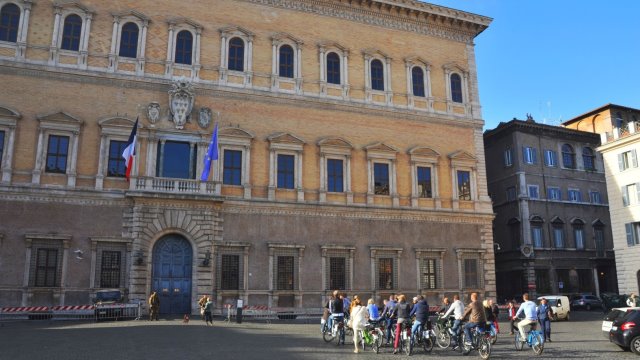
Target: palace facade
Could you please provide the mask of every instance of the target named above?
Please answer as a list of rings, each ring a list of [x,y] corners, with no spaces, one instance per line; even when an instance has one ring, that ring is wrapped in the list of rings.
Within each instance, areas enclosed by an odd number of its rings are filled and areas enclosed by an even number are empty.
[[[391,293],[424,294],[433,300],[446,294],[479,291],[486,296],[495,296],[495,283],[491,203],[487,193],[481,117],[473,41],[492,21],[486,17],[411,0],[314,1],[248,0],[191,1],[187,4],[163,1],[96,1],[0,0],[0,157],[0,305],[68,305],[89,303],[99,288],[120,288],[131,300],[144,299],[154,290],[161,295],[161,312],[182,314],[197,309],[197,297],[212,294],[218,307],[241,298],[246,304],[288,307],[318,307],[329,289],[340,289],[380,300]],[[130,181],[126,181],[122,152],[138,118],[136,153]],[[218,155],[205,182],[200,179],[215,123],[218,127]]]

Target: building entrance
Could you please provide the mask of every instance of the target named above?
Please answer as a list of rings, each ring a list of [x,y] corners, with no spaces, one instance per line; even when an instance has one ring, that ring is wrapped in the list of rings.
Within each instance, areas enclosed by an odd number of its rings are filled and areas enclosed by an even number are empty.
[[[177,235],[167,235],[156,242],[153,251],[152,290],[158,293],[160,300],[160,314],[184,314],[191,313],[192,259],[193,253],[191,245],[184,237]]]

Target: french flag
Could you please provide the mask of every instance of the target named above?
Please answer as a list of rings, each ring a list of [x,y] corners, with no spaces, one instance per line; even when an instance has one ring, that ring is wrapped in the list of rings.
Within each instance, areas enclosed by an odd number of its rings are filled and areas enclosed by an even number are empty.
[[[138,118],[137,118],[130,135],[128,140],[127,145],[122,154],[122,156],[126,162],[126,169],[125,176],[128,182],[129,181],[131,172],[133,165],[133,161],[135,154],[135,149],[137,138]]]

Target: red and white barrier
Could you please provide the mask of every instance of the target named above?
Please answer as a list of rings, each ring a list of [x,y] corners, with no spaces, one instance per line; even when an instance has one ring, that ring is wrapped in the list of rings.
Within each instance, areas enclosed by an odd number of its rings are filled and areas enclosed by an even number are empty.
[[[5,307],[1,309],[3,313],[17,313],[36,312],[45,312],[50,310],[50,308],[46,306],[39,306],[35,307],[34,306],[30,307]]]

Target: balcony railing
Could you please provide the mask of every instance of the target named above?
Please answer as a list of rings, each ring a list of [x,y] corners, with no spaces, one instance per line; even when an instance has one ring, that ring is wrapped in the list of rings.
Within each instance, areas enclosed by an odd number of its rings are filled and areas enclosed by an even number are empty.
[[[130,190],[152,192],[179,194],[220,195],[220,185],[216,182],[204,182],[197,180],[181,179],[146,177],[137,177],[130,182]]]
[[[603,145],[610,142],[623,138],[639,133],[640,133],[640,122],[630,122],[626,124],[626,127],[618,127],[614,128],[612,132],[606,132],[601,134],[601,142]]]

